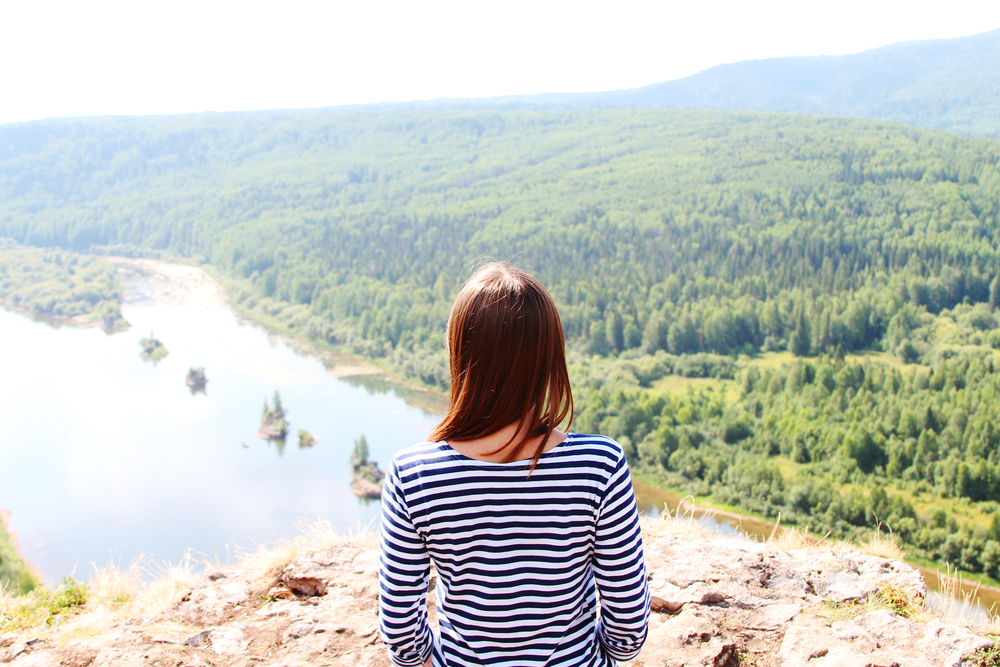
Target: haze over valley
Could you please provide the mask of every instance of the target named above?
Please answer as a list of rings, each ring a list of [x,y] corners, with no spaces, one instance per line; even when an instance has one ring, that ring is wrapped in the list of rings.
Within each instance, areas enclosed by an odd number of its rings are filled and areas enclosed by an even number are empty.
[[[353,440],[367,430],[384,462],[434,421],[413,405],[442,400],[448,380],[442,334],[452,297],[483,256],[509,260],[537,275],[556,298],[565,327],[576,401],[574,430],[606,433],[623,444],[636,479],[720,508],[842,539],[859,539],[887,526],[913,562],[934,567],[956,566],[970,579],[1000,586],[1000,198],[1000,30],[967,37],[896,44],[852,55],[743,61],[643,88],[600,93],[515,96],[295,110],[46,119],[0,125],[0,287],[6,342],[84,340],[124,369],[108,386],[143,387],[176,410],[228,410],[188,417],[217,435],[209,446],[215,465],[264,474],[263,441],[237,466],[233,462],[273,387],[303,390],[289,415],[319,435],[314,449],[293,450],[277,469],[333,479],[345,469]],[[140,258],[197,267],[216,280],[238,317],[311,347],[310,355],[345,354],[380,378],[332,380],[313,359],[308,383],[343,395],[351,415],[325,420],[320,395],[251,367],[266,343],[223,308],[202,322],[161,305],[132,303],[118,262]],[[147,323],[175,356],[155,366],[138,358]],[[308,511],[338,513],[328,502],[281,507],[270,527]],[[208,395],[185,393],[183,373],[204,366]],[[226,356],[221,333],[245,344],[247,369]],[[25,576],[20,562],[0,550],[0,577]],[[385,437],[351,420],[363,412],[368,400]],[[253,526],[244,514],[218,510],[218,521]],[[274,365],[299,363],[291,352],[275,344]],[[46,575],[63,574],[71,559],[51,559]],[[367,505],[349,506],[344,517],[368,520]],[[106,327],[70,331],[43,327],[81,323]],[[30,447],[30,430],[18,430],[17,446]]]

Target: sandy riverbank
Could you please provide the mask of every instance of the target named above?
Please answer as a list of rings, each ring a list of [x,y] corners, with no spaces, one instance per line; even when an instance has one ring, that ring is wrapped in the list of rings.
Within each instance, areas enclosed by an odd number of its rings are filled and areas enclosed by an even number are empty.
[[[125,287],[125,303],[148,300],[199,308],[230,307],[225,291],[210,275],[200,268],[188,265],[176,264],[150,259],[136,259],[107,256],[103,258],[117,266],[120,279]],[[347,377],[365,375],[385,376],[390,379],[381,368],[374,364],[346,354],[323,348],[303,337],[280,333],[248,316],[245,312],[233,309],[242,318],[267,329],[272,337],[285,343],[300,354],[315,357],[322,362],[332,377]]]

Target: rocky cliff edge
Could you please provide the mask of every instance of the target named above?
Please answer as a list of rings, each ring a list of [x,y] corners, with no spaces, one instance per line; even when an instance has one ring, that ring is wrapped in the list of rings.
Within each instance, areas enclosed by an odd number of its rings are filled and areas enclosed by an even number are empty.
[[[843,544],[800,547],[708,535],[694,523],[679,531],[677,521],[646,521],[644,533],[654,611],[647,642],[634,666],[926,667],[999,665],[994,641],[931,614],[924,604],[928,592],[920,573],[903,563],[867,554]],[[372,533],[346,538],[315,534],[251,554],[232,566],[214,566],[195,574],[190,567],[177,567],[139,588],[133,571],[100,570],[94,575],[86,607],[50,626],[41,625],[0,635],[0,662],[14,667],[263,666],[389,666],[377,629],[378,558]],[[0,620],[22,604],[13,598],[0,598]]]

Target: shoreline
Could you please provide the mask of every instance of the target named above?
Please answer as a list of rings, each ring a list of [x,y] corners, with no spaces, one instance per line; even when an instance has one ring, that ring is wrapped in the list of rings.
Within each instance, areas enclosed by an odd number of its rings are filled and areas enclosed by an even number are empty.
[[[39,312],[13,304],[0,298],[0,308],[26,317],[34,321],[42,323],[54,328],[59,328],[65,326],[79,328],[99,328],[104,326],[100,316],[95,313],[74,316],[54,315]]]
[[[151,299],[207,307],[224,307],[231,311],[240,321],[262,329],[270,336],[275,336],[299,355],[313,357],[321,362],[329,375],[359,384],[384,384],[409,405],[433,414],[442,414],[447,407],[447,394],[409,382],[376,360],[365,358],[323,341],[314,340],[254,311],[242,307],[231,299],[223,283],[203,267],[183,263],[146,258],[132,258],[102,256],[117,267],[125,290],[123,302]],[[140,285],[141,281],[146,281],[145,290]]]

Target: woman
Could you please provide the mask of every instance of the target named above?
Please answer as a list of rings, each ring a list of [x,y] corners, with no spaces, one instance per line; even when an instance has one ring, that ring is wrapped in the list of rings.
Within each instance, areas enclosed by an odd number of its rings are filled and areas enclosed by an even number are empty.
[[[635,499],[622,448],[606,437],[561,432],[556,427],[572,416],[572,400],[564,353],[564,334],[555,304],[545,289],[530,276],[501,262],[479,269],[458,292],[446,331],[451,377],[449,412],[424,443],[396,453],[385,481],[382,501],[380,593],[381,632],[392,663],[401,667],[496,665],[515,667],[608,667],[636,656],[645,638],[649,612],[649,599]],[[426,600],[431,562],[438,573],[436,596],[440,636],[435,638],[428,623]]]

